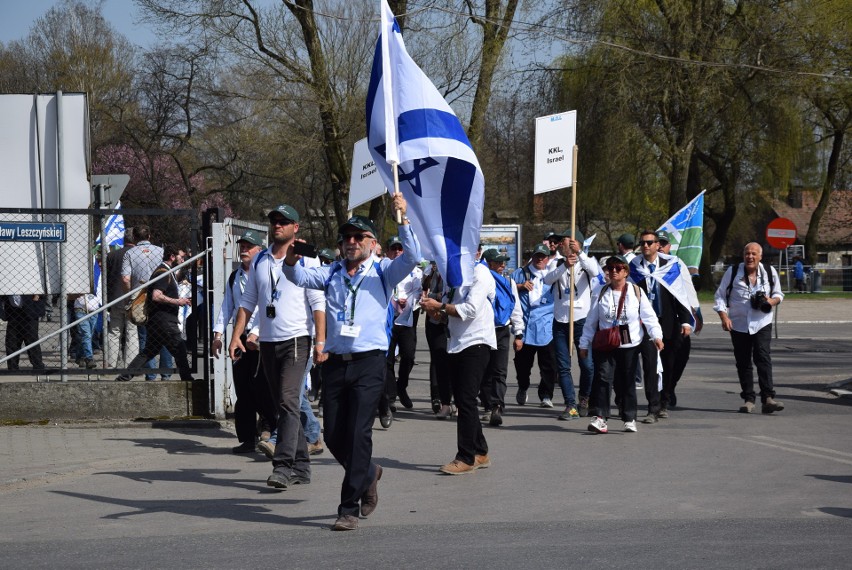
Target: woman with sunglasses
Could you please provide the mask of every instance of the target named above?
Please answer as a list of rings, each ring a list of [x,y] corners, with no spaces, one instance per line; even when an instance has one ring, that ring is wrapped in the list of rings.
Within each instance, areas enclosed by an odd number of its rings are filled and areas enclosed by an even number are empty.
[[[607,421],[609,415],[611,395],[613,388],[621,395],[620,413],[624,424],[624,431],[633,433],[637,431],[636,422],[637,406],[636,387],[634,379],[639,356],[639,346],[643,337],[642,325],[647,329],[658,351],[663,349],[662,333],[657,317],[646,295],[636,286],[628,283],[628,262],[624,256],[615,254],[607,259],[604,272],[610,282],[601,289],[595,302],[588,315],[579,344],[579,358],[586,358],[596,331],[619,326],[620,346],[610,351],[593,350],[594,374],[589,412],[591,419],[588,430],[597,433],[607,433]]]

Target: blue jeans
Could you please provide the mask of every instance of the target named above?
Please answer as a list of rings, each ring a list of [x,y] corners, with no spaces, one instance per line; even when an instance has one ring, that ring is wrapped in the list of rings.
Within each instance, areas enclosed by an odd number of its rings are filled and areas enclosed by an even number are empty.
[[[81,322],[77,326],[80,344],[75,356],[78,358],[84,358],[90,360],[93,358],[92,340],[97,319],[93,316]],[[88,314],[84,311],[79,311],[75,310],[75,320],[83,318]]]
[[[554,320],[553,327],[554,346],[557,364],[558,377],[561,389],[567,405],[572,406],[577,405],[572,375],[570,353],[568,344],[569,340],[569,323],[562,323]],[[574,343],[575,351],[578,356],[578,362],[580,369],[580,386],[579,393],[581,398],[589,398],[594,374],[594,367],[591,349],[585,359],[579,357],[579,342],[586,319],[581,319],[574,322]]]
[[[171,354],[165,347],[160,350],[160,368],[174,368],[174,361]],[[138,327],[139,348],[141,352],[145,347],[147,336],[147,328],[143,326]],[[153,358],[145,363],[145,368],[154,369],[158,367],[156,358]],[[146,380],[156,380],[156,374],[146,374],[145,376]],[[163,374],[161,379],[166,380],[170,379],[171,374]]]

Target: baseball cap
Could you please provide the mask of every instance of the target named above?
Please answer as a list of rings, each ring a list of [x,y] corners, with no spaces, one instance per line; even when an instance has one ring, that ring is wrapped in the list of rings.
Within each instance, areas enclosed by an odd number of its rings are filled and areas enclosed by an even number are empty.
[[[551,256],[551,251],[546,245],[539,243],[534,247],[533,251],[533,255],[539,254],[547,256]]]
[[[398,245],[402,248],[402,243],[398,236],[393,236],[387,240],[387,249],[391,249],[394,245]]]
[[[248,229],[242,233],[242,235],[238,238],[237,242],[244,241],[256,246],[264,246],[264,241],[260,233],[256,230]]]
[[[352,217],[340,226],[340,230],[341,238],[346,227],[352,227],[358,230],[370,232],[374,237],[378,234],[372,220],[364,216],[357,215]]]
[[[631,234],[625,233],[617,238],[617,242],[626,247],[635,247],[635,237]]]
[[[584,236],[579,230],[575,230],[574,235],[574,239],[582,244],[585,240]],[[571,235],[570,228],[559,234],[553,234],[560,240]]]
[[[669,243],[670,242],[668,234],[666,231],[661,230],[656,232],[655,237],[656,237],[658,241],[663,242]]]
[[[482,254],[482,258],[487,262],[498,262],[500,263],[509,261],[510,257],[507,255],[501,255],[498,249],[486,249]]]
[[[629,266],[629,262],[626,257],[620,254],[616,253],[608,257],[605,265],[613,265],[617,262]]]
[[[300,219],[298,212],[291,206],[284,204],[282,204],[273,209],[268,212],[267,217],[271,218],[276,212],[285,218],[294,222],[298,222]]]
[[[549,241],[561,239],[562,236],[553,229],[552,229],[545,235],[544,239]]]

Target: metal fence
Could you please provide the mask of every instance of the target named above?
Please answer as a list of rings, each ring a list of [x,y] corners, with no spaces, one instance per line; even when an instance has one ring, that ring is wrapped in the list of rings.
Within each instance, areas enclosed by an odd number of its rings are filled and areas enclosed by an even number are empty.
[[[203,253],[199,253],[201,238],[198,212],[188,210],[44,210],[0,209],[0,232],[13,228],[0,237],[0,336],[4,339],[5,351],[0,358],[0,375],[7,381],[58,380],[112,380],[120,375],[137,375],[152,379],[167,379],[177,372],[169,351],[160,351],[157,358],[138,367],[128,368],[132,360],[148,344],[150,348],[166,339],[161,336],[148,336],[149,329],[158,330],[157,326],[137,327],[126,319],[125,306],[137,291],[148,290],[144,284],[133,283],[135,289],[128,294],[122,283],[121,268],[128,250],[96,247],[99,237],[108,243],[103,229],[111,215],[122,215],[126,226],[148,225],[152,244],[168,242],[195,255],[159,281],[177,287],[177,297],[190,297],[190,305],[177,307],[178,331],[188,351],[188,364],[192,373],[205,372],[198,365],[200,350],[198,333],[209,321],[190,317],[198,313],[204,287]],[[153,265],[162,262],[162,250],[152,246],[148,253],[156,258]],[[38,228],[42,235],[56,240],[39,240]]]
[[[852,292],[852,266],[805,266],[804,293]],[[797,292],[796,282],[793,276],[793,267],[780,267],[774,266],[779,275],[781,288],[785,293],[792,292]],[[718,265],[713,268],[714,283],[717,287],[729,266]]]

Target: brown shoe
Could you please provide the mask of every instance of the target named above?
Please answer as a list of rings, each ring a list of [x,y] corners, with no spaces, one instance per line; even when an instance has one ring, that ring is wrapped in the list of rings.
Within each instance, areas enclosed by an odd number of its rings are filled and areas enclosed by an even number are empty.
[[[474,472],[476,468],[474,465],[469,465],[456,459],[441,467],[440,471],[446,474],[455,475],[470,473]]]
[[[378,501],[377,485],[383,474],[383,470],[380,465],[376,465],[375,474],[374,478],[367,490],[361,497],[360,513],[362,517],[368,517],[376,508]]]
[[[318,439],[315,443],[308,442],[307,448],[309,455],[318,455],[324,453],[324,448],[322,440]]]
[[[754,402],[750,401],[745,401],[743,405],[739,408],[739,412],[742,413],[751,413],[753,410],[755,406]]]
[[[784,404],[780,402],[776,401],[771,397],[768,397],[764,403],[763,401],[761,412],[764,414],[770,414],[777,411],[782,411],[784,408]]]
[[[332,530],[337,531],[343,531],[356,530],[358,527],[358,518],[352,515],[342,515],[337,519],[332,527]]]
[[[260,441],[268,441],[271,437],[271,432],[266,430],[264,430],[263,432],[262,430],[260,437]]]
[[[475,458],[474,469],[489,468],[491,464],[489,456],[486,454],[484,455],[476,455]]]
[[[256,446],[257,451],[263,453],[268,459],[272,459],[274,455],[275,451],[275,446],[268,441],[259,441]]]

